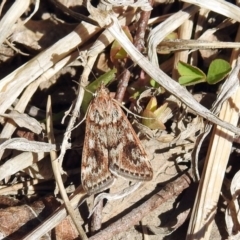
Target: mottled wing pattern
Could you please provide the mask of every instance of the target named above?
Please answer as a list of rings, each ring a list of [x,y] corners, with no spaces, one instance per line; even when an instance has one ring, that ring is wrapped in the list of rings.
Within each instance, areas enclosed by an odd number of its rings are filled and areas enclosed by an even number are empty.
[[[125,178],[143,181],[151,180],[153,176],[153,172],[145,150],[128,120],[121,108],[110,96],[108,90],[102,84],[97,92],[95,97],[90,105],[86,120],[86,130],[82,158],[82,165],[81,172],[83,188],[89,193],[97,193],[109,187],[114,182],[115,176],[121,176]]]
[[[153,171],[147,155],[140,141],[131,125],[126,116],[121,108],[117,103],[112,100],[113,109],[111,113],[113,116],[113,124],[115,127],[107,128],[108,144],[112,148],[109,148],[109,167],[111,172],[115,175],[121,176],[125,178],[142,181],[148,181],[152,179],[153,175]]]
[[[101,94],[101,91],[97,92],[96,98],[93,99],[89,107],[88,112],[86,119],[86,131],[85,136],[82,156],[81,177],[82,185],[85,191],[92,194],[102,191],[108,188],[114,181],[114,176],[109,170],[109,156],[107,138],[106,132],[108,127],[106,121],[106,113],[104,109],[108,109],[109,96]]]

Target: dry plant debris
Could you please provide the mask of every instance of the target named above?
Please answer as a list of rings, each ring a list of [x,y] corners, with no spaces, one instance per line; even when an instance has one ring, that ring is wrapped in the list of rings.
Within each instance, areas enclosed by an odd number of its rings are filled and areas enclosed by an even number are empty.
[[[35,1],[5,0],[0,3],[0,79],[0,118],[1,122],[0,167],[0,239],[153,239],[239,239],[240,231],[239,198],[239,154],[237,137],[240,133],[238,126],[238,114],[240,106],[239,75],[240,62],[238,58],[240,10],[239,4],[220,0],[185,1],[121,0],[87,1],[63,0]],[[85,115],[93,94],[100,84],[108,85],[111,95],[121,104],[143,145],[153,170],[152,180],[141,183],[118,177],[106,192],[92,196],[81,187],[81,160],[85,130]],[[179,85],[177,63],[181,61],[194,65],[206,72],[211,61],[218,58],[224,59],[231,64],[232,70],[224,81],[215,85],[199,84],[186,88]]]

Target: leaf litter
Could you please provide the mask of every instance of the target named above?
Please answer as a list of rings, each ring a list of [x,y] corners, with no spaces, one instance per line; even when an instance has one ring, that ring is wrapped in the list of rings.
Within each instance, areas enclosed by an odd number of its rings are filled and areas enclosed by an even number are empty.
[[[53,133],[62,153],[57,152],[62,171],[66,190],[69,195],[80,185],[80,167],[82,147],[84,136],[84,123],[74,129],[75,121],[82,121],[73,117],[75,112],[66,116],[64,124],[60,122],[76,98],[80,88],[93,81],[105,71],[111,70],[115,65],[110,60],[108,45],[115,39],[105,30],[100,35],[100,27],[79,22],[56,7],[53,2],[49,3],[41,2],[37,11],[29,21],[24,22],[34,9],[34,4],[22,4],[17,1],[14,6],[8,1],[3,1],[0,24],[3,28],[0,63],[2,68],[0,88],[1,94],[1,105],[0,109],[2,129],[1,134],[1,150],[2,162],[0,168],[2,173],[0,193],[7,198],[1,198],[2,210],[0,214],[1,218],[7,221],[4,225],[8,226],[8,230],[2,228],[1,235],[5,237],[9,235],[19,237],[20,226],[25,226],[21,231],[22,236],[43,236],[48,239],[52,238],[47,227],[37,221],[31,227],[25,223],[47,209],[49,203],[53,208],[49,212],[53,212],[59,204],[61,196],[57,196],[52,173],[44,174],[49,171],[50,156],[43,152],[49,152],[57,147],[47,143],[44,113],[48,95],[52,95],[53,123]],[[185,239],[187,231],[186,219],[189,219],[198,184],[190,185],[189,189],[182,188],[180,192],[184,191],[183,195],[174,195],[177,190],[169,185],[183,174],[201,172],[209,145],[209,138],[201,145],[198,156],[193,155],[198,143],[197,137],[203,133],[207,121],[196,113],[196,110],[187,108],[181,101],[181,91],[175,96],[160,87],[154,89],[146,75],[138,69],[134,67],[125,97],[122,100],[131,111],[140,115],[140,119],[134,119],[134,126],[144,145],[154,170],[154,178],[149,182],[142,184],[136,191],[121,199],[104,202],[104,209],[96,214],[101,216],[101,231],[110,226],[112,232],[111,239],[141,239],[145,237],[152,239]],[[210,42],[216,29],[218,34],[214,37],[214,41],[234,42],[233,36],[238,29],[230,19],[238,20],[229,13],[224,14],[219,8],[216,12],[204,11],[195,6],[195,1],[190,1],[189,16],[185,18],[182,8],[168,1],[162,5],[156,0],[149,22],[155,20],[154,24],[148,25],[151,38],[162,17],[171,12],[172,18],[182,15],[185,19],[179,18],[179,25],[174,27],[174,22],[162,22],[171,25],[163,27],[174,31],[181,27],[183,33],[177,37],[185,39],[189,33],[197,39],[199,38],[193,28],[187,28],[182,24],[187,18],[198,13],[206,17],[204,23],[196,18],[197,29],[201,27],[201,32],[205,40]],[[187,61],[185,55],[203,69],[205,64],[212,58],[223,58],[230,62],[231,50],[210,51],[200,49],[201,57],[198,51],[192,52],[182,51],[169,54],[166,64],[161,63],[161,69],[167,74],[177,80],[172,66],[178,57],[182,61]],[[166,102],[172,102],[167,114],[163,116],[166,129],[150,129],[141,123],[141,114],[153,96],[156,97],[159,109]],[[223,86],[221,94],[217,95],[217,86],[197,85],[188,89],[193,97],[200,94],[201,103],[207,102],[210,110],[212,95],[219,100],[232,97],[237,88],[238,79],[235,72],[235,82]],[[56,227],[57,236],[66,239],[75,239],[78,234],[70,217],[63,221],[52,218],[50,228]],[[232,215],[226,215],[227,232],[219,231],[225,224],[219,226],[223,213],[220,208],[215,216],[216,222],[213,228],[211,239],[225,238],[233,233]],[[137,17],[139,13],[127,7],[119,6],[114,9],[118,13],[123,25],[128,26],[134,38],[137,22],[131,16]],[[75,214],[90,238],[88,213],[93,209],[93,197],[88,197],[85,202]],[[156,196],[159,191],[163,191],[167,201],[156,206],[142,205]],[[117,193],[129,187],[129,182],[119,178],[108,193]],[[75,11],[83,13],[88,11],[77,1],[58,1]],[[10,10],[18,8],[25,14],[16,17],[15,22],[7,21],[2,25],[4,15],[9,18]],[[221,170],[229,182],[235,176],[233,169],[239,166],[232,160],[234,153],[229,162],[230,171],[225,173],[226,169]],[[18,140],[18,130],[34,133],[37,141],[30,141],[33,139]],[[121,225],[120,233],[114,234],[119,219],[124,217],[129,220],[127,229]],[[17,227],[13,227],[6,216],[13,213],[20,216],[24,214],[25,218],[16,219]],[[86,63],[77,57],[86,50],[91,52],[92,68],[89,58]],[[131,219],[131,210],[138,209],[137,215],[141,221],[136,224]],[[40,111],[34,116],[28,115],[26,110],[33,106]],[[10,201],[12,197],[20,202],[14,207],[4,204],[6,200]],[[67,134],[71,141],[71,150],[62,140]],[[121,78],[124,68],[117,64],[117,77]],[[116,81],[109,85],[111,92],[116,92],[118,83]],[[148,214],[141,215],[141,206],[152,209]],[[44,158],[46,163],[37,168],[32,166]],[[144,42],[151,56],[151,40]],[[75,82],[82,74],[83,79],[78,87]],[[21,102],[12,110],[11,106],[17,99]],[[44,206],[39,210],[33,210],[32,205]],[[140,95],[135,100],[132,94],[140,91]],[[216,206],[210,206],[213,212],[208,213],[215,215]],[[219,204],[225,202],[218,194]],[[208,9],[203,0],[201,7]],[[133,115],[128,114],[129,119],[133,122]],[[143,1],[143,9],[149,4]],[[162,61],[162,56],[158,54],[157,59]],[[166,37],[162,31],[160,38]],[[11,145],[6,140],[12,138]],[[238,186],[233,180],[232,186]],[[24,199],[30,204],[24,205]],[[35,235],[30,231],[35,228]],[[192,105],[195,100],[189,99]],[[103,39],[106,41],[99,41],[95,39]],[[201,116],[206,117],[201,111]]]

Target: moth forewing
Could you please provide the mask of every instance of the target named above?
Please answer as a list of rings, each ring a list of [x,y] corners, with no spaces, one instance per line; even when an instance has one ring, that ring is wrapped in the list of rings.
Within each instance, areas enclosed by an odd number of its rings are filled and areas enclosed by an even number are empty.
[[[97,92],[95,97],[90,104],[86,119],[86,131],[84,143],[84,147],[82,157],[82,167],[81,172],[83,188],[90,193],[94,193],[99,192],[109,187],[114,182],[115,176],[121,176],[128,179],[132,179],[140,181],[147,181],[152,179],[153,175],[152,168],[145,151],[141,143],[120,106],[110,97],[108,89],[103,85],[101,85]]]
[[[118,119],[115,119],[115,124],[117,127],[117,131],[115,135],[119,136],[115,138],[115,145],[111,140],[111,134],[107,134],[110,138],[109,142],[112,142],[113,147],[109,150],[109,167],[111,172],[115,175],[119,175],[126,178],[135,180],[144,181],[148,181],[152,179],[153,175],[152,168],[147,155],[142,144],[120,106],[114,101],[113,102],[114,108],[118,110]]]
[[[99,112],[98,100],[100,100],[98,94],[97,94],[90,104],[86,118],[86,130],[83,148],[82,158],[81,173],[81,179],[84,190],[90,194],[93,194],[104,190],[110,187],[114,181],[114,176],[109,170],[109,164],[107,144],[105,133],[107,127],[101,115],[101,111]]]

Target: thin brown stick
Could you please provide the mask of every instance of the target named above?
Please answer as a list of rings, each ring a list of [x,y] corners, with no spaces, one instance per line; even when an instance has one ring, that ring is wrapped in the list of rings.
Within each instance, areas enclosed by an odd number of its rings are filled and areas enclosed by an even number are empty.
[[[105,240],[110,239],[117,234],[121,232],[125,231],[134,225],[138,224],[139,221],[145,216],[158,207],[164,202],[170,199],[174,196],[178,196],[181,192],[189,186],[191,181],[189,177],[185,174],[184,174],[176,180],[175,181],[168,184],[156,194],[149,199],[138,207],[133,210],[128,214],[106,228],[97,234],[88,239],[91,240],[99,240],[97,239]]]
[[[151,11],[142,11],[140,15],[140,18],[138,22],[138,27],[134,40],[134,46],[141,52],[144,47],[144,39],[146,30],[148,23],[148,21],[150,17]],[[133,61],[130,59],[128,59],[125,65],[125,69],[122,77],[119,83],[115,99],[119,101],[120,102],[122,102],[130,77],[130,72],[129,67],[132,66]],[[152,0],[150,3],[150,5],[152,1],[153,2]]]
[[[92,216],[91,223],[91,234],[93,234],[99,230],[101,229],[102,223],[102,213],[103,205],[103,201],[100,201],[97,205]]]
[[[85,240],[88,239],[81,225],[80,224],[68,197],[65,189],[64,186],[60,171],[61,171],[61,169],[58,161],[56,161],[57,157],[57,153],[55,151],[51,151],[50,154],[53,172],[59,191],[64,202],[67,210],[77,230],[81,239]],[[51,98],[49,95],[47,103],[47,112],[46,117],[47,121],[46,124],[48,139],[49,143],[55,143],[55,140],[53,132],[52,115],[51,102]]]
[[[137,47],[140,52],[142,50],[144,46],[143,45],[145,33],[148,21],[150,17],[151,11],[141,11],[141,16],[139,20],[138,28],[134,41],[135,46]],[[122,78],[119,84],[119,86],[117,90],[115,99],[119,101],[120,102],[122,102],[130,77],[130,73],[129,68],[132,64],[132,60],[128,58]],[[94,211],[93,218],[92,216],[91,231],[93,232],[98,230],[101,228],[102,208],[103,203],[102,200],[99,204],[100,206],[96,209],[100,209],[98,211]]]

